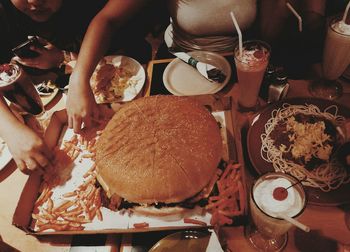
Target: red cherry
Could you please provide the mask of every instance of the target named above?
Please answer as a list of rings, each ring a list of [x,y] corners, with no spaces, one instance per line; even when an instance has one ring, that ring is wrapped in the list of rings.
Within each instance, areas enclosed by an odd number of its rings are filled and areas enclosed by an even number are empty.
[[[288,191],[283,187],[276,187],[273,192],[273,195],[274,199],[279,200],[277,201],[282,201],[287,198],[288,194]]]
[[[258,50],[253,53],[253,54],[255,58],[260,59],[264,57],[264,53],[263,50]]]
[[[3,72],[4,70],[4,69],[3,65],[0,65],[0,72]]]

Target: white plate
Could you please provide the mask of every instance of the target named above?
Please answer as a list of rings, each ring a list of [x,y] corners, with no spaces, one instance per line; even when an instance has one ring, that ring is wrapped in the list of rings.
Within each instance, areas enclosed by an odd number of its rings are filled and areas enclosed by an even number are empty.
[[[3,140],[4,139],[0,138],[0,170],[2,170],[9,162],[12,158],[12,156],[6,144]]]
[[[186,96],[194,95],[213,94],[221,90],[228,82],[230,78],[231,74],[231,68],[229,62],[222,56],[216,53],[205,51],[194,51],[189,53],[191,56],[200,61],[211,64],[215,66],[221,70],[226,76],[226,80],[222,83],[215,83],[211,82],[201,75],[196,69],[177,58],[172,61],[166,68],[163,74],[163,81],[166,88],[169,92],[175,95],[181,96],[188,95]]]
[[[124,102],[129,101],[133,99],[138,95],[142,88],[145,82],[146,76],[145,71],[141,64],[137,61],[132,58],[126,56],[121,56],[111,55],[103,57],[107,64],[112,64],[116,67],[122,67],[126,69],[132,73],[132,77],[129,79],[135,82],[125,89],[123,95],[120,97],[112,96],[108,98],[101,96],[95,96],[97,103],[103,103]]]

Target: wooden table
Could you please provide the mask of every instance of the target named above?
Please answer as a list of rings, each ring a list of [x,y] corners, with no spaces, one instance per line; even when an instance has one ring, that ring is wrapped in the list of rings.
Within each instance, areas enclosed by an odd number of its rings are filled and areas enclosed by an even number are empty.
[[[0,233],[2,241],[0,241],[0,251],[69,251],[71,247],[72,236],[66,236],[42,237],[39,239],[33,236],[28,235],[11,224],[13,214],[27,177],[16,168],[12,160],[0,173]],[[289,240],[285,251],[336,251],[339,246],[342,250],[337,251],[345,251],[345,245],[350,246],[350,231],[345,224],[345,211],[340,207],[320,207],[308,205],[305,211],[299,220],[312,228],[312,232],[308,233],[292,228],[289,233]],[[236,111],[237,85],[231,82],[220,94],[226,96],[231,96],[234,102],[232,108],[234,117],[233,121],[236,133],[236,145],[240,162],[243,163],[243,152],[241,142],[241,130],[246,128],[253,114],[242,114]],[[244,236],[244,227],[229,227],[223,228],[220,232],[220,238],[230,251],[254,251],[247,241]],[[290,80],[291,87],[287,97],[308,96],[307,86],[309,81],[296,81]],[[118,251],[119,237],[112,235],[107,238],[107,251]],[[350,84],[344,85],[346,94],[337,101],[350,106]],[[249,173],[247,176],[250,181],[253,179]],[[145,95],[150,87],[146,85]]]
[[[346,227],[345,220],[346,210],[350,212],[350,207],[346,206],[332,207],[324,207],[308,205],[299,220],[311,228],[311,233],[306,233],[293,227],[289,232],[289,240],[287,246],[284,251],[349,251],[350,245],[350,230]],[[255,251],[244,237],[244,227],[234,228],[227,227],[222,229],[221,237],[231,251]],[[236,109],[236,103],[233,108],[235,130],[237,134],[235,135],[238,154],[241,163],[245,163],[242,158],[243,154],[241,138],[241,133],[242,129],[247,128],[248,124],[252,118],[254,114],[245,114],[239,113]],[[286,98],[299,97],[310,97],[307,88],[310,82],[306,80],[290,80],[290,89]],[[343,87],[346,94],[336,101],[350,108],[350,84],[344,83]],[[235,102],[238,94],[237,84],[226,94],[232,96]],[[248,171],[247,179],[253,179],[252,175]]]

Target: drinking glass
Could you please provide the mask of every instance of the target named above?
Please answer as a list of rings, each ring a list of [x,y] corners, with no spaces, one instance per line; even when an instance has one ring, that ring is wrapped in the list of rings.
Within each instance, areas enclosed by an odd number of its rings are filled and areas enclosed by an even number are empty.
[[[47,118],[47,113],[44,108],[42,101],[30,77],[19,65],[13,63],[1,65],[0,78],[0,92],[12,103],[23,111],[35,116],[39,123],[40,130],[43,130],[44,125]]]
[[[347,25],[342,21],[340,16],[336,16],[329,21],[327,31],[323,54],[322,70],[323,74],[323,78],[320,79],[313,82],[309,85],[309,89],[310,93],[314,96],[328,99],[332,100],[337,98],[341,96],[343,92],[342,86],[338,79],[350,64],[350,25]]]
[[[296,219],[303,211],[306,205],[306,198],[304,188],[295,177],[284,173],[276,172],[272,172],[263,175],[256,180],[256,182],[252,185],[250,195],[250,213],[252,222],[245,228],[245,234],[252,246],[260,251],[280,251],[286,246],[288,238],[287,232],[293,225],[279,216],[284,214]],[[292,185],[294,185],[287,189],[288,194],[286,198],[282,200],[278,200],[274,198],[273,193],[275,188],[280,187],[286,188]]]
[[[258,96],[260,88],[264,75],[267,65],[268,65],[271,51],[270,46],[266,43],[262,41],[256,40],[251,40],[243,43],[242,48],[242,56],[240,52],[239,46],[235,47],[234,56],[237,71],[239,91],[238,102],[238,109],[243,112],[248,111],[256,111],[258,104]]]

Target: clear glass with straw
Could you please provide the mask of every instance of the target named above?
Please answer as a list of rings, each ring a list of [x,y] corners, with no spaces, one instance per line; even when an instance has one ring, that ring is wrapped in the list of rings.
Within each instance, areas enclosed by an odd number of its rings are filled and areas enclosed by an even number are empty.
[[[242,42],[242,34],[237,21],[233,13],[234,12],[230,12],[231,17],[238,34],[239,42],[238,46],[234,49],[234,55],[238,79],[239,94],[238,99],[238,108],[241,112],[245,112],[256,111],[258,107],[258,96],[263,77],[269,61],[271,49],[269,45],[263,41],[255,40],[248,41]]]
[[[305,192],[301,183],[294,176],[279,172],[271,172],[263,175],[258,178],[251,187],[250,196],[250,207],[251,223],[245,227],[245,236],[253,247],[260,251],[281,251],[287,245],[288,237],[288,231],[293,225],[297,225],[305,231],[308,232],[309,228],[305,226],[296,220],[302,213],[306,206],[307,201]],[[275,198],[274,192],[276,188],[281,188],[283,187],[288,192],[284,199],[279,198]]]
[[[350,24],[346,24],[346,19],[349,14],[350,0],[343,15],[334,17],[329,20],[323,53],[322,70],[323,75],[321,79],[315,81],[309,85],[309,91],[314,96],[332,100],[340,97],[343,91],[342,86],[338,79],[350,64]]]

